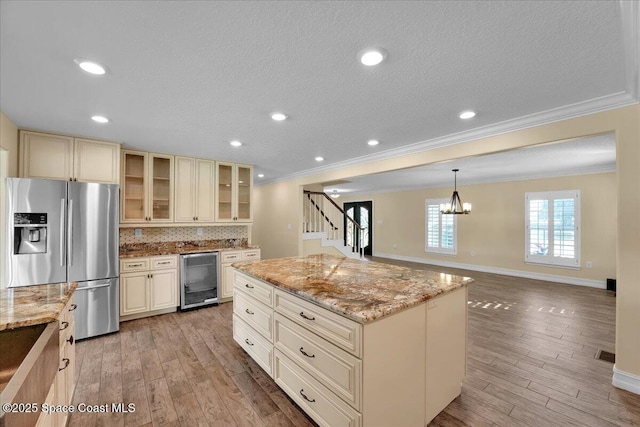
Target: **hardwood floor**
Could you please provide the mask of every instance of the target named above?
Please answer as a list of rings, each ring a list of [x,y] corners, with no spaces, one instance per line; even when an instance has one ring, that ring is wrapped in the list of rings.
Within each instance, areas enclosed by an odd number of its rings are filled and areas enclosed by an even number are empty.
[[[615,326],[615,297],[603,290],[388,260],[374,260],[475,277],[476,281],[469,289],[468,370],[461,395],[431,422],[430,426],[640,426],[640,396],[617,389],[611,385],[612,364],[595,358],[598,349],[614,352]],[[310,426],[315,425],[244,352],[233,340],[231,327],[232,303],[183,313],[175,313],[121,323],[120,333],[79,342],[77,346],[77,386],[73,404],[134,403],[137,411],[125,414],[103,413],[73,413],[70,419],[70,426],[137,426],[158,425],[191,426]]]

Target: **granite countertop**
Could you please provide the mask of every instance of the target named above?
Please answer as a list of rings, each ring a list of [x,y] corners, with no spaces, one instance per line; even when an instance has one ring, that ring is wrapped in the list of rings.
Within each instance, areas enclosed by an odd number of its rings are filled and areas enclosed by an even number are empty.
[[[247,244],[247,239],[226,239],[222,240],[185,241],[167,242],[145,243],[124,244],[119,246],[119,258],[129,258],[153,256],[163,255],[186,254],[215,251],[257,249],[260,247]]]
[[[53,284],[39,285],[4,289],[0,290],[0,331],[52,322],[56,320],[76,289],[78,283],[59,283]]]
[[[243,272],[360,323],[367,323],[417,305],[438,295],[473,283],[475,279],[471,278],[368,261],[345,258],[322,254],[305,256],[234,263],[233,267]]]

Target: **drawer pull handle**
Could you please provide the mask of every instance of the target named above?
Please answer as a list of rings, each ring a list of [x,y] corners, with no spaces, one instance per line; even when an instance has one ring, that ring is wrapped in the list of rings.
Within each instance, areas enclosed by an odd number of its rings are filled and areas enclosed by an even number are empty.
[[[170,261],[166,261],[162,262],[158,262],[159,266],[160,265],[170,264]]]
[[[250,284],[245,284],[245,287],[250,289],[254,289],[254,286],[248,285]]]
[[[307,357],[311,358],[315,358],[315,355],[310,355],[304,351],[303,347],[300,347],[299,351],[304,355]]]
[[[245,311],[247,314],[254,315],[254,312],[250,311],[249,309],[245,309]]]
[[[304,390],[302,389],[301,388],[300,393],[304,399],[308,401],[309,402],[313,403],[317,400],[313,399],[309,399],[304,393]]]
[[[251,346],[255,345],[248,340],[248,339],[245,339],[245,343]]]
[[[73,345],[74,341],[74,338],[72,334],[69,339],[65,340],[71,344],[69,345]]]
[[[304,318],[305,319],[314,321],[315,319],[315,317],[308,317],[308,316],[303,313],[305,312],[300,312],[300,316]]]
[[[139,267],[143,265],[140,263],[136,264],[129,264],[128,267]]]
[[[77,305],[75,304],[71,304],[69,311],[70,311],[70,312],[75,310],[77,309]]]
[[[59,368],[59,371],[61,371],[65,369],[69,366],[70,362],[70,359],[66,358],[63,358],[64,366],[61,368]]]
[[[63,321],[61,322],[62,326],[60,329],[60,330],[64,330],[69,327],[69,322]]]

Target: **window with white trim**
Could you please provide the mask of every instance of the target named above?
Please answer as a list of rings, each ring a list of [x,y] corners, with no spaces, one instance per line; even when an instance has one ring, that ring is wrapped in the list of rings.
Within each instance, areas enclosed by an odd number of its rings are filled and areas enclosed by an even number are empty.
[[[449,199],[427,199],[425,202],[425,252],[429,252],[445,254],[457,254],[457,215],[449,214],[444,215],[440,213],[440,204],[449,202]]]
[[[580,190],[575,190],[562,191],[525,193],[525,262],[557,266],[580,267]]]

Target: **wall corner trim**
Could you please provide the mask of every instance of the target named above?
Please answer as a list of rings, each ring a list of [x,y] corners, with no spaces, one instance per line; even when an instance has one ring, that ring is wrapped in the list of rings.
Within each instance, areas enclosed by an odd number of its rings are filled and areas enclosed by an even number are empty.
[[[559,275],[555,275],[494,267],[437,260],[433,259],[412,257],[390,254],[374,252],[374,256],[379,257],[425,264],[429,264],[446,267],[456,268],[488,273],[526,278],[530,279],[561,283],[602,289],[606,289],[606,281],[579,278]]]
[[[612,384],[616,387],[640,395],[640,376],[639,376],[617,369],[615,364],[613,370],[613,375]]]

